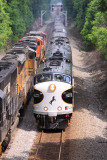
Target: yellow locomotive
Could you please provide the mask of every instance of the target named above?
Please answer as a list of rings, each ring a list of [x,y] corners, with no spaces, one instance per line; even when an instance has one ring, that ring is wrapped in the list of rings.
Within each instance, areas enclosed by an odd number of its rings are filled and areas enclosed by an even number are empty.
[[[1,57],[0,64],[0,153],[5,149],[10,139],[11,135],[13,131],[16,127],[19,121],[20,112],[26,105],[26,104],[31,96],[33,87],[33,79],[35,72],[35,67],[34,69],[35,63],[35,57],[36,55],[35,50],[32,49],[27,46],[16,46],[12,48],[12,49],[8,51],[4,57]]]

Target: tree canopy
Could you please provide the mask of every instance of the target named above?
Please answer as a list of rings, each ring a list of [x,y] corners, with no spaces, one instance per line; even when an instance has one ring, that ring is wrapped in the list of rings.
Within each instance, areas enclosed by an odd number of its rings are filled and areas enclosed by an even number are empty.
[[[84,40],[84,44],[87,46],[93,45],[97,47],[98,49],[99,50],[104,54],[106,59],[107,59],[107,0],[63,0],[65,8],[67,9],[68,13],[68,15],[69,19],[73,19],[75,21],[75,25],[79,30],[82,35]]]
[[[29,29],[33,22],[35,17],[36,18],[39,17],[41,12],[41,9],[48,9],[49,7],[50,0],[19,0],[0,0],[0,51],[4,46],[5,48],[6,41],[10,40],[14,41],[18,40],[21,36],[23,36],[25,32]]]
[[[6,9],[7,5],[5,0],[0,0],[0,48],[3,48],[6,42],[6,41],[8,38],[12,33],[11,26],[10,28],[11,23],[9,15],[10,14],[6,12]]]
[[[65,8],[67,9],[68,13],[68,17],[69,19],[73,19],[75,21],[75,25],[79,30],[83,37],[85,45],[88,45],[86,46],[92,45],[97,46],[98,50],[105,54],[106,59],[107,57],[107,1],[105,0],[62,0]],[[34,18],[36,18],[40,16],[41,10],[45,10],[49,9],[49,6],[50,2],[56,2],[56,0],[27,0],[20,0],[22,1],[16,0],[0,0],[0,49],[1,49],[5,46],[6,42],[7,41],[11,39],[12,41],[17,40],[22,36],[23,36],[25,32],[29,29],[32,24],[34,20]]]

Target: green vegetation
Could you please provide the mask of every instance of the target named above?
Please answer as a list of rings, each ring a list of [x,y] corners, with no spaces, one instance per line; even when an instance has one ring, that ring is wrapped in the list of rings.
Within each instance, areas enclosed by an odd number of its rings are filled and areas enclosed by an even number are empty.
[[[107,59],[107,0],[63,0],[64,6],[67,9],[68,13],[68,19],[72,19],[75,21],[75,25],[79,30],[82,35],[84,40],[84,44],[87,46],[93,46],[97,47],[99,51],[100,51],[104,54],[106,59]],[[29,29],[32,24],[34,20],[34,18],[36,18],[40,17],[41,10],[48,10],[50,2],[61,2],[58,0],[20,0],[22,1],[16,0],[0,0],[0,50],[1,50],[5,47],[7,42],[12,41],[16,41],[23,36],[25,32]],[[48,14],[49,13],[44,17],[47,18]]]
[[[50,6],[49,3],[50,5],[50,0],[33,0],[33,12],[35,17],[38,18],[36,17],[40,16],[41,10],[48,10]]]
[[[4,46],[6,42],[6,41],[12,33],[11,27],[10,26],[11,24],[9,15],[6,11],[6,9],[7,5],[5,0],[0,0],[0,47],[2,50]]]
[[[100,51],[104,54],[106,59],[107,59],[107,0],[63,0],[65,8],[68,10],[68,15],[69,19],[73,19],[75,21],[75,25],[79,30],[82,35],[84,40],[84,44],[87,46],[93,46],[97,47],[99,51]]]
[[[44,9],[44,10],[49,8],[49,6],[50,0],[19,0],[0,0],[0,50],[1,50],[6,47],[6,43],[9,41],[11,42],[11,41],[15,42],[16,41],[24,35],[24,34],[30,27],[34,21],[34,18],[36,18],[40,17],[41,10]]]

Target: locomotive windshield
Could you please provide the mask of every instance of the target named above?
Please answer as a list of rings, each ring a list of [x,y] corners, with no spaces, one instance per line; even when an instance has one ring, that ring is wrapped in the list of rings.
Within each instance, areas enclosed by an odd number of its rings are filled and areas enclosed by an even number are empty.
[[[58,73],[60,74],[56,73],[50,74],[51,73],[46,73],[44,74],[40,74],[36,76],[34,81],[36,82],[34,83],[40,83],[48,81],[58,81],[67,83],[71,83],[71,77],[69,75],[65,75]]]
[[[58,74],[54,74],[54,79],[55,81],[59,81],[69,83],[71,83],[71,77],[67,75]]]
[[[40,74],[36,76],[36,83],[44,82],[47,81],[51,81],[52,79],[52,74]]]

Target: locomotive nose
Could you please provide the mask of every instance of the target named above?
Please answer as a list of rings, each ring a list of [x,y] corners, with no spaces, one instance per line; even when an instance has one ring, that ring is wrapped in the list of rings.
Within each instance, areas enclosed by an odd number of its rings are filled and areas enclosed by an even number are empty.
[[[48,112],[48,116],[51,117],[56,117],[57,116],[57,112]]]
[[[56,90],[56,85],[54,84],[50,84],[49,89],[52,93],[53,92]]]

